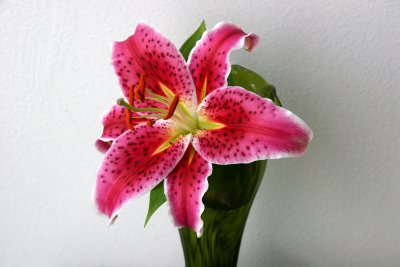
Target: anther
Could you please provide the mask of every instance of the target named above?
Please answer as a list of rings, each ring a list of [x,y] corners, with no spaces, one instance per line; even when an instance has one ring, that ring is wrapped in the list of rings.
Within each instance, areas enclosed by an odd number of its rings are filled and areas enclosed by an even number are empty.
[[[131,123],[131,115],[130,110],[128,110],[125,106],[125,118],[126,124],[128,129],[133,130],[133,127]]]
[[[173,115],[176,108],[179,102],[179,96],[177,95],[176,94],[170,105],[168,109],[168,113],[162,118],[165,120],[166,120],[172,117],[172,115]]]
[[[148,119],[146,122],[146,123],[148,126],[152,126],[155,122],[155,120],[153,119]]]
[[[128,96],[129,104],[133,106],[134,102],[134,84],[132,84],[129,89],[129,94]]]
[[[144,102],[145,100],[145,87],[146,89],[145,75],[142,73],[140,76],[138,84],[138,86],[136,87],[134,92],[135,96],[136,99],[141,101]]]
[[[125,108],[125,118],[126,124],[128,129],[132,130],[135,128],[132,126],[131,119],[131,114],[130,110],[126,107]],[[134,84],[132,84],[129,89],[128,100],[129,100],[129,104],[133,106],[134,98],[133,99]],[[120,104],[120,101],[117,101],[118,104]]]

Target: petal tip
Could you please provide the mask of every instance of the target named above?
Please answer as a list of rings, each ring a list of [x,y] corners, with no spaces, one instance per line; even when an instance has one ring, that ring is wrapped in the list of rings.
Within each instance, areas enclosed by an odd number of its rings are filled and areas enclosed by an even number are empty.
[[[95,142],[95,146],[98,151],[102,153],[106,153],[109,149],[111,147],[111,143],[109,140],[108,142],[106,141],[100,140],[102,139],[97,139]]]
[[[254,48],[258,45],[260,39],[258,35],[252,33],[245,37],[244,44],[245,50],[252,52]]]
[[[198,230],[196,230],[196,234],[197,238],[201,238],[203,234],[203,226],[200,226],[202,227]]]
[[[115,222],[118,217],[118,215],[115,215],[111,217],[109,223],[109,227],[111,227]]]

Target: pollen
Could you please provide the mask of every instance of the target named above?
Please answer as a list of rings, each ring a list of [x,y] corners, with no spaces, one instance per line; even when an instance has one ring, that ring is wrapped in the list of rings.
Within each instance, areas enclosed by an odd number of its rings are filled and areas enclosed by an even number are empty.
[[[129,104],[133,106],[134,104],[134,84],[132,84],[129,89],[129,92],[128,99],[129,97],[128,101],[129,99]]]
[[[153,119],[148,119],[146,122],[146,123],[148,126],[152,126],[155,122],[155,120]]]
[[[131,123],[131,113],[129,109],[125,107],[125,118],[126,124],[128,129],[133,130],[133,127]],[[128,96],[129,100],[129,104],[133,106],[134,102],[133,93],[134,95],[134,85],[131,85],[129,89],[129,93]]]
[[[168,109],[168,113],[162,118],[165,120],[166,120],[172,117],[179,102],[179,96],[177,95],[176,94],[170,105]]]
[[[166,95],[159,94],[152,92],[151,88],[146,88],[145,75],[141,74],[139,78],[139,82],[133,84],[129,87],[128,98],[126,102],[123,98],[117,100],[117,105],[125,107],[125,117],[126,127],[131,130],[135,130],[136,125],[144,123],[151,127],[157,120],[161,119],[166,120],[173,119],[175,124],[179,125],[180,129],[190,132],[196,127],[196,119],[191,116],[184,103],[180,103],[180,96],[174,93],[166,87],[161,89]],[[139,103],[134,101],[145,101],[145,94],[147,94],[147,99],[161,104],[156,106],[152,103],[147,103],[150,105],[144,105],[144,107],[137,106]]]
[[[128,129],[133,130],[133,127],[131,123],[131,115],[130,111],[126,108],[125,109],[125,118],[126,124]]]
[[[139,100],[143,102],[145,101],[145,91],[146,85],[145,76],[143,72],[140,76],[139,80],[138,85],[135,90],[134,93],[135,99]]]

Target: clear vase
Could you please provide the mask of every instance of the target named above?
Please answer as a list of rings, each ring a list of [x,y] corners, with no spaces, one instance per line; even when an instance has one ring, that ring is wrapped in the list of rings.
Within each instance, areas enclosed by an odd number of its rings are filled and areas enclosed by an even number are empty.
[[[179,230],[185,261],[187,267],[207,267],[226,266],[233,267],[237,265],[238,257],[243,233],[250,209],[265,172],[267,161],[259,161],[248,164],[226,165],[213,165],[213,174],[208,178],[209,186],[208,190],[203,198],[205,209],[202,215],[204,232],[201,238],[197,238],[195,233],[186,227]]]

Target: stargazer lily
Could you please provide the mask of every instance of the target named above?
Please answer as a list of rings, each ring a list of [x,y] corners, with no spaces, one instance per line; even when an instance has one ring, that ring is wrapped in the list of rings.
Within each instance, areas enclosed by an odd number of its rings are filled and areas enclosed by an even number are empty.
[[[107,152],[98,172],[95,190],[95,200],[100,212],[114,219],[118,211],[126,202],[152,189],[165,178],[165,191],[174,223],[179,227],[189,227],[201,235],[203,223],[200,216],[204,208],[202,198],[208,187],[207,178],[212,173],[212,164],[225,164],[248,163],[259,160],[298,156],[304,154],[313,133],[304,122],[291,112],[275,105],[271,100],[263,98],[240,87],[227,87],[227,77],[230,71],[229,55],[231,51],[243,47],[250,52],[257,44],[259,38],[253,34],[247,34],[233,24],[223,23],[204,33],[191,52],[187,63],[174,45],[150,26],[140,22],[136,28],[135,33],[124,41],[115,43],[113,47],[112,61],[125,97],[119,100],[103,117],[104,132],[96,145],[102,150]]]

